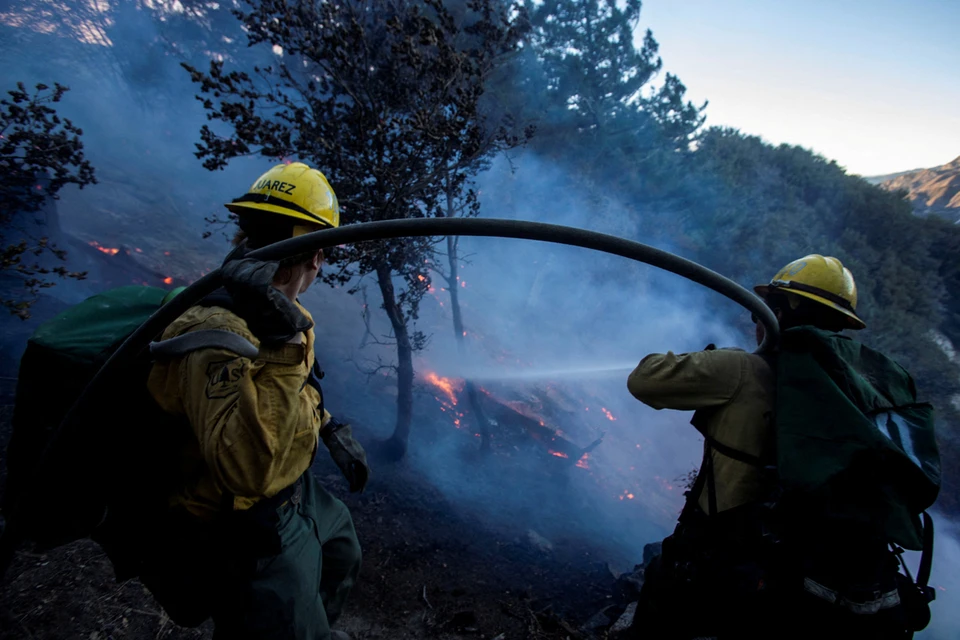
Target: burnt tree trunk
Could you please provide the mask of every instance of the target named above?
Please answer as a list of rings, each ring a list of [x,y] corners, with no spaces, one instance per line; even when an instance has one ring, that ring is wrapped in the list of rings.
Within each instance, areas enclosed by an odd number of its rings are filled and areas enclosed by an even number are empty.
[[[458,248],[458,237],[447,236],[447,253],[450,270],[450,277],[448,281],[453,319],[453,325],[459,352],[462,357],[466,354],[465,330],[463,324],[461,308],[459,303]],[[465,379],[465,388],[472,413],[481,437],[481,451],[489,451],[491,444],[491,438],[488,420],[482,408],[476,386],[470,379]]]
[[[397,301],[390,267],[384,263],[376,267],[377,280],[383,300],[383,307],[390,321],[396,341],[398,362],[397,367],[397,383],[398,387],[396,423],[394,433],[384,444],[383,453],[388,460],[400,460],[406,453],[412,417],[413,395],[413,380],[412,347],[407,325],[401,309]]]

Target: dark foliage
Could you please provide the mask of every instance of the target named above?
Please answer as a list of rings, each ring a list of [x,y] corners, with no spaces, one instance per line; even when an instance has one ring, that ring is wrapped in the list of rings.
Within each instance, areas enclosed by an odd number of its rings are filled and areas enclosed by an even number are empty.
[[[93,168],[83,155],[82,131],[68,119],[60,117],[51,105],[60,101],[68,88],[57,83],[52,90],[44,84],[37,84],[35,92],[29,92],[23,83],[18,83],[17,88],[8,92],[9,98],[0,100],[0,184],[0,271],[21,276],[25,290],[23,296],[0,301],[11,313],[25,319],[29,317],[29,309],[40,289],[51,287],[56,283],[44,277],[53,273],[61,277],[82,278],[86,274],[68,271],[64,266],[44,266],[38,258],[44,254],[51,254],[60,260],[65,259],[66,253],[52,244],[47,237],[35,237],[25,228],[18,228],[22,216],[39,211],[47,199],[57,199],[60,189],[72,183],[81,188],[96,181]],[[13,234],[20,236],[8,245]]]

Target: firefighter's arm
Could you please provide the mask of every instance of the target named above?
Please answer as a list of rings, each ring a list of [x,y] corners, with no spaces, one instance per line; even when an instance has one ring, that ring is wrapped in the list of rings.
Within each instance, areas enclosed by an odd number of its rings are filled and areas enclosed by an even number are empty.
[[[310,438],[315,444],[322,417],[318,410],[319,396],[313,388],[305,384],[305,345],[288,343],[276,348],[263,348],[255,361],[218,349],[208,349],[189,355],[184,365],[185,373],[181,389],[186,413],[195,431],[205,460],[221,486],[237,496],[270,496],[283,488],[276,482],[283,472],[292,446],[298,438]]]
[[[743,378],[746,354],[742,351],[722,349],[682,354],[668,353],[647,355],[629,376],[627,384],[630,393],[639,400],[656,409],[695,410],[724,404],[733,398],[740,387]]]

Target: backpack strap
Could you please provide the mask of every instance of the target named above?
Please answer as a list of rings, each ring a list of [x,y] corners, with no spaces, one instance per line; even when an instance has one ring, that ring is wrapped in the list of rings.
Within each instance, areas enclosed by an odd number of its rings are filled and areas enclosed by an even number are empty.
[[[923,547],[917,575],[916,584],[929,602],[934,600],[936,595],[934,589],[928,585],[932,565],[934,542],[934,524],[931,516],[925,510],[922,514],[923,524]]]
[[[696,499],[705,484],[707,489],[708,511],[709,516],[715,515],[718,511],[712,450],[716,450],[722,455],[746,464],[765,470],[769,468],[762,458],[733,448],[704,433],[704,454],[700,472],[691,490],[690,499]]]
[[[163,341],[151,342],[149,349],[152,357],[157,360],[163,360],[183,356],[198,350],[210,348],[220,348],[252,360],[258,356],[260,350],[246,339],[238,334],[228,331],[216,329],[189,332]]]
[[[934,524],[930,515],[925,510],[922,514],[923,526],[923,547],[920,562],[915,581],[903,556],[904,549],[893,543],[889,545],[896,556],[906,576],[919,592],[928,604],[936,599],[936,593],[934,588],[928,585],[932,564],[934,540]]]
[[[702,468],[704,472],[708,495],[708,516],[713,516],[718,512],[715,476],[713,463],[712,448],[710,440],[705,435],[704,446],[704,459],[702,464]]]
[[[761,458],[733,448],[726,445],[708,435],[704,435],[705,442],[711,448],[716,450],[723,455],[738,461],[755,467],[764,468],[767,466]]]

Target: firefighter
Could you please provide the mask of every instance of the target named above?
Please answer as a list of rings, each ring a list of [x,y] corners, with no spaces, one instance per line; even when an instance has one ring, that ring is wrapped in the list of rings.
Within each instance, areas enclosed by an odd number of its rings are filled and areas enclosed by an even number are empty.
[[[164,340],[196,332],[196,336],[223,336],[222,331],[241,339],[238,347],[229,340],[154,365],[147,382],[150,393],[163,410],[184,417],[194,436],[184,454],[181,488],[171,499],[171,511],[152,561],[141,573],[142,580],[174,618],[196,623],[212,615],[218,638],[322,639],[347,637],[341,631],[332,631],[360,569],[361,551],[348,508],[318,483],[309,470],[322,441],[347,478],[352,492],[362,490],[369,474],[363,450],[352,438],[349,425],[342,425],[325,410],[319,381],[322,375],[314,357],[315,325],[311,315],[297,300],[319,276],[324,252],[315,250],[274,263],[245,258],[248,251],[319,229],[338,227],[340,214],[336,196],[322,173],[301,163],[277,165],[259,177],[246,194],[225,205],[238,219],[237,247],[221,267],[225,287],[190,309],[164,331]]]
[[[628,377],[628,389],[635,398],[656,409],[694,410],[692,425],[705,437],[703,460],[674,532],[662,542],[662,553],[648,564],[636,614],[628,636],[638,638],[777,638],[850,633],[849,637],[898,638],[908,637],[896,595],[896,566],[884,540],[830,530],[821,520],[811,519],[791,533],[791,540],[803,540],[792,558],[775,557],[770,541],[769,514],[777,479],[770,475],[776,460],[773,421],[776,405],[776,359],[736,349],[718,349],[710,345],[703,351],[680,354],[648,354]],[[857,293],[852,274],[836,258],[810,254],[783,267],[769,283],[754,288],[777,317],[782,332],[794,328],[815,328],[830,336],[845,329],[862,330],[866,325],[856,313]],[[825,568],[834,584],[870,586],[869,594],[824,600],[838,593],[829,588],[814,594],[809,572]],[[763,325],[754,318],[758,345],[764,337]],[[776,587],[787,583],[804,587],[784,591]],[[770,572],[789,566],[778,575]]]

